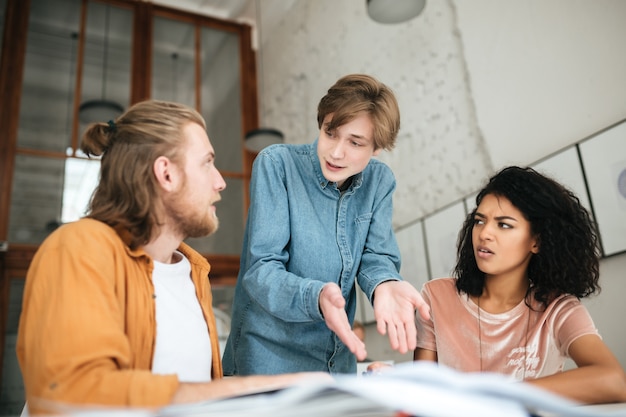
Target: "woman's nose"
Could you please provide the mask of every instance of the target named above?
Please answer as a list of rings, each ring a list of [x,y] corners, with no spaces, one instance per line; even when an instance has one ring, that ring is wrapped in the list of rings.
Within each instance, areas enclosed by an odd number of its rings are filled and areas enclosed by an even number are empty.
[[[479,230],[479,238],[482,240],[491,240],[493,236],[493,235],[490,224],[485,222]]]

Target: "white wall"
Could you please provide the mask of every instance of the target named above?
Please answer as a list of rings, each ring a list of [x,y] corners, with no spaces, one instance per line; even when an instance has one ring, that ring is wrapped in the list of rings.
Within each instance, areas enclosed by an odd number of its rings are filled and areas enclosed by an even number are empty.
[[[468,68],[471,88],[477,111],[477,119],[495,169],[507,164],[529,164],[584,138],[626,117],[626,54],[620,40],[626,36],[626,2],[619,0],[574,1],[570,0],[551,1],[474,0],[455,2],[458,13],[458,23]]]
[[[473,193],[493,171],[507,164],[529,165],[626,117],[626,56],[623,52],[623,41],[626,37],[626,2],[619,0],[525,0],[429,0],[423,13],[409,22],[393,25],[378,24],[367,18],[364,0],[294,0],[290,10],[274,25],[264,28],[263,58],[264,78],[262,123],[283,129],[288,143],[308,143],[317,137],[316,106],[328,87],[341,76],[353,72],[365,72],[374,75],[394,89],[398,97],[403,120],[396,150],[379,156],[393,168],[398,180],[394,216],[403,253],[410,252],[415,241],[406,235],[415,221]],[[626,253],[603,260],[601,267],[602,294],[586,302],[605,340],[626,366],[626,339],[620,319],[626,316],[626,304],[621,299],[626,293]],[[367,330],[371,356],[378,359],[410,360],[409,356],[391,353],[385,341],[371,326]],[[423,279],[423,264],[413,258],[402,269],[418,285]],[[262,0],[265,5],[280,0]]]
[[[626,315],[626,303],[624,299],[626,292],[626,254],[606,258],[600,262],[600,282],[602,289],[600,295],[583,300],[588,308],[600,333],[604,340],[621,362],[622,366],[626,370],[626,333],[624,323]]]

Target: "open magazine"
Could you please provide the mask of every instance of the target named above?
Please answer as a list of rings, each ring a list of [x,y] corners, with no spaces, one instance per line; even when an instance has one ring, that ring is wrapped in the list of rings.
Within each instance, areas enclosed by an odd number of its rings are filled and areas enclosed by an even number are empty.
[[[228,399],[165,407],[156,414],[160,417],[211,417],[222,416],[237,417],[241,416],[270,417],[336,417],[414,416],[421,417],[465,417],[470,416],[491,417],[522,417],[537,416],[580,417],[626,417],[626,408],[606,411],[580,406],[573,402],[531,385],[513,381],[504,375],[487,373],[463,373],[429,362],[411,362],[397,365],[378,374],[364,377],[348,376],[337,376],[334,381],[320,381],[297,385],[278,391],[261,393]]]

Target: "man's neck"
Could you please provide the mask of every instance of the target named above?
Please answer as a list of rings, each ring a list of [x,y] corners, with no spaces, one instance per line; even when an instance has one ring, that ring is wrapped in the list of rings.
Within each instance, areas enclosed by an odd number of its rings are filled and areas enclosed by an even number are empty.
[[[158,236],[145,245],[144,249],[149,256],[154,260],[163,263],[174,263],[179,260],[175,257],[175,251],[180,245],[182,241],[181,239],[165,232],[161,232]]]

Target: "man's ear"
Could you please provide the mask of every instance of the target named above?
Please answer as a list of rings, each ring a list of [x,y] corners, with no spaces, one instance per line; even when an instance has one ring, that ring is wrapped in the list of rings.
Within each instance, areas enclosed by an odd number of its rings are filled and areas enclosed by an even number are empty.
[[[176,189],[177,179],[177,171],[176,167],[169,158],[164,156],[160,156],[153,162],[153,171],[158,183],[163,190],[168,191],[172,191]]]

